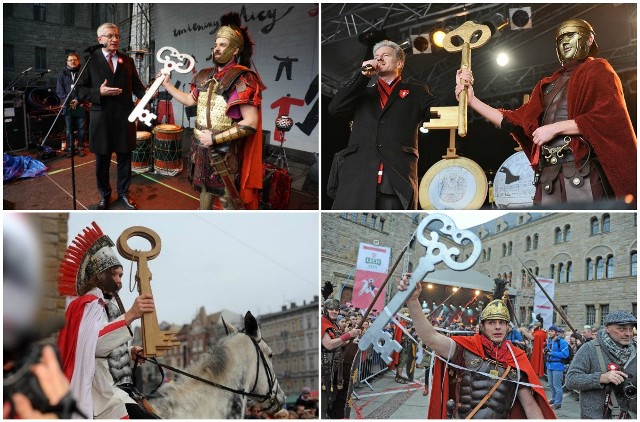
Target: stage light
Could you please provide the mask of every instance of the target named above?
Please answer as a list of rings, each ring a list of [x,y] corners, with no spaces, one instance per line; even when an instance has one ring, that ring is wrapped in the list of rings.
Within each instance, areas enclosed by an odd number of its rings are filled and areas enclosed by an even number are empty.
[[[500,31],[509,25],[509,19],[505,18],[505,16],[501,13],[495,13],[482,22],[482,24],[488,26],[491,32],[492,37],[494,38],[500,35]]]
[[[475,290],[475,296],[477,296],[481,293],[480,292],[479,290]]]
[[[453,287],[453,291],[456,292],[460,289],[457,287]]]
[[[509,61],[509,58],[507,54],[502,52],[498,54],[496,61],[498,65],[502,67],[507,65]]]
[[[510,26],[512,30],[528,29],[532,28],[532,22],[531,18],[532,14],[531,11],[531,7],[521,7],[519,8],[510,8],[509,13],[511,25]]]
[[[421,126],[419,129],[419,131],[423,134],[427,134],[429,133],[429,129]]]
[[[427,33],[416,35],[410,35],[411,40],[412,50],[414,54],[428,54],[432,52],[431,47],[430,35]]]
[[[433,40],[433,44],[434,44],[438,47],[443,48],[443,42],[446,35],[445,31],[443,30],[438,30],[434,32],[432,36]]]
[[[428,290],[429,289],[433,289],[433,285],[430,283],[428,284],[427,285]]]

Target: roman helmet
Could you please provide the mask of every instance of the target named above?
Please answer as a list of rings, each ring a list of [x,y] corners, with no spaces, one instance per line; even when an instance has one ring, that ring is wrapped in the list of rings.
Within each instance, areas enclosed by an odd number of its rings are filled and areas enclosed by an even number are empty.
[[[91,226],[84,229],[82,233],[77,235],[67,249],[60,265],[58,279],[58,291],[60,295],[77,296],[85,294],[89,289],[87,288],[90,280],[103,271],[114,266],[122,266],[113,250],[114,243],[108,236],[103,234],[102,229],[93,221]]]
[[[579,59],[583,59],[586,57],[596,57],[598,50],[598,46],[595,40],[595,33],[591,25],[583,19],[574,18],[562,22],[556,30],[555,34],[557,58],[563,66],[568,60]],[[561,50],[560,38],[567,34],[575,34],[572,40],[575,44],[575,51],[572,57],[564,57]],[[589,46],[589,41],[590,36],[594,37],[593,42]]]
[[[230,12],[220,17],[220,26],[214,38],[225,38],[229,40],[229,46],[223,52],[221,56],[217,61],[221,66],[227,63],[233,58],[233,53],[238,47],[237,64],[251,68],[251,58],[253,51],[253,42],[246,27],[241,27],[241,16],[236,12]]]
[[[502,320],[506,322],[510,322],[510,314],[508,309],[505,303],[500,299],[495,299],[490,302],[483,310],[480,316],[480,323],[484,322],[482,321],[493,319]]]

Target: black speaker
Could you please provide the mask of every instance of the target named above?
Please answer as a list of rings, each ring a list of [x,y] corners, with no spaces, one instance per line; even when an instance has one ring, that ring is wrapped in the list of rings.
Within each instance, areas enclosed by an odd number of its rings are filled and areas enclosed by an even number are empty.
[[[29,136],[30,142],[40,145],[49,131],[57,115],[49,113],[45,114],[42,114],[32,114],[28,115],[28,123],[30,138]],[[66,132],[64,116],[60,115],[49,135],[49,136],[45,145],[55,149],[60,149],[61,147],[62,140],[66,138]]]
[[[25,131],[25,120],[24,93],[20,91],[14,91],[6,96],[3,102],[3,140],[3,148],[5,152],[25,150],[28,146],[27,137]]]

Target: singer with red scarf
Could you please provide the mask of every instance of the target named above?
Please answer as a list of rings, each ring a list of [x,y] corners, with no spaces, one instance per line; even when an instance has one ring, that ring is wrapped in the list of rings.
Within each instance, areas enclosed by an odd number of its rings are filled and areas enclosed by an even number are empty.
[[[556,415],[547,402],[544,390],[539,381],[524,352],[505,339],[508,324],[510,317],[506,304],[499,299],[491,301],[481,313],[478,333],[471,337],[463,336],[448,337],[437,332],[422,312],[419,297],[422,290],[419,282],[414,292],[408,300],[407,305],[417,333],[424,343],[437,354],[434,364],[433,383],[429,398],[428,419],[470,418],[481,419],[555,419]],[[409,283],[407,274],[400,282],[398,288],[402,291],[406,290]]]
[[[329,112],[334,115],[346,117],[354,121],[348,147],[336,154],[329,180],[338,180],[336,188],[331,181],[328,190],[334,200],[332,209],[416,209],[418,197],[418,129],[421,122],[429,117],[429,108],[436,105],[436,99],[425,85],[413,84],[403,81],[401,75],[405,61],[404,52],[395,42],[384,40],[373,46],[374,59],[363,62],[361,71],[337,92],[329,106]]]

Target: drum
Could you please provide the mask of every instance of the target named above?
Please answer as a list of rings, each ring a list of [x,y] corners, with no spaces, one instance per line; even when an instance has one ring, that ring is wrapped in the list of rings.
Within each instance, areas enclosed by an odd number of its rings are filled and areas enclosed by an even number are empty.
[[[181,172],[183,168],[182,151],[182,136],[183,128],[179,126],[170,124],[161,124],[154,128],[155,137],[154,148],[154,171],[158,174],[170,176],[174,176]]]
[[[132,165],[131,163],[132,171],[139,173],[143,173],[151,170],[152,160],[152,135],[150,132],[142,131],[137,131],[136,136],[136,148],[132,153]]]

